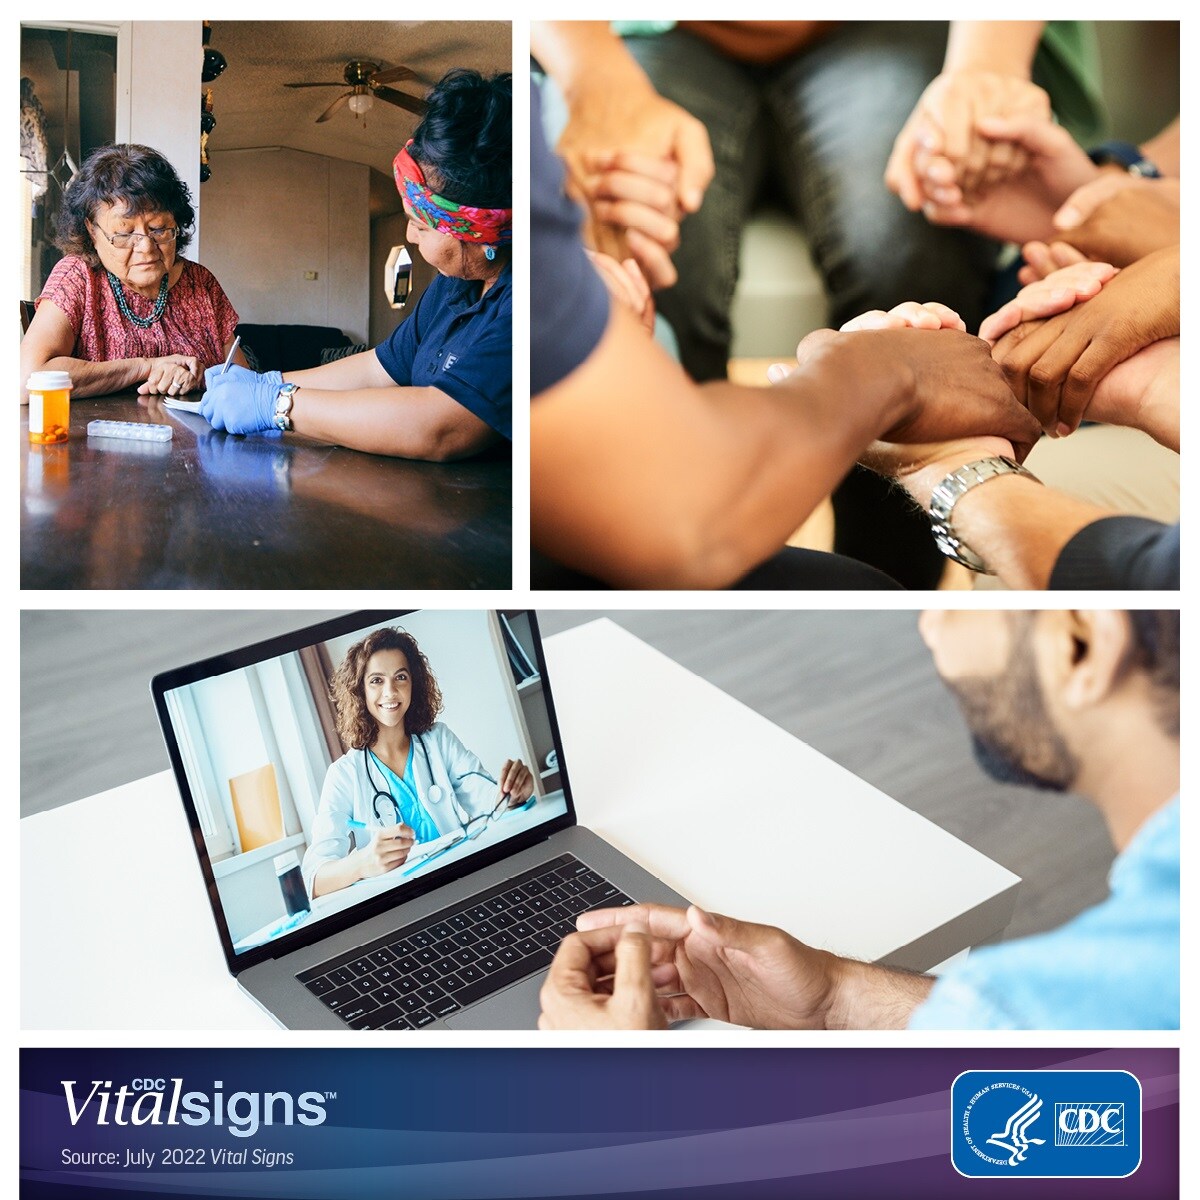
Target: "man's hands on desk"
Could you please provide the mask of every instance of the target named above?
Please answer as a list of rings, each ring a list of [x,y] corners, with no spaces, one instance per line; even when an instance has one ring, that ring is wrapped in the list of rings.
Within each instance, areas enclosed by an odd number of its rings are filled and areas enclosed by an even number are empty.
[[[540,1029],[660,1029],[674,1021],[704,1017],[757,1028],[825,1028],[842,959],[805,945],[781,930],[708,913],[694,906],[686,910],[653,905],[641,905],[582,914],[578,919],[578,931],[562,941],[541,993]]]

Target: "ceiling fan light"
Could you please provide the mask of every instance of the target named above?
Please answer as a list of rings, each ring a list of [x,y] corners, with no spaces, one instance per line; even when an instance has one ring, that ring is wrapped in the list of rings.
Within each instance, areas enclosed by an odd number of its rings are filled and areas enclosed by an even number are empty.
[[[373,106],[373,97],[368,93],[361,93],[353,95],[349,98],[348,105],[351,111],[358,115],[366,114]]]

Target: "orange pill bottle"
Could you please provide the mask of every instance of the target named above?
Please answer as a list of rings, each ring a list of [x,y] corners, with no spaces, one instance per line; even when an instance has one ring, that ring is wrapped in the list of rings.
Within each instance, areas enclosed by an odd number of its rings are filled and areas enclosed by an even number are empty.
[[[44,371],[31,374],[27,384],[29,403],[29,439],[31,443],[42,444],[66,442],[69,436],[69,406],[72,383],[70,373],[63,371]]]

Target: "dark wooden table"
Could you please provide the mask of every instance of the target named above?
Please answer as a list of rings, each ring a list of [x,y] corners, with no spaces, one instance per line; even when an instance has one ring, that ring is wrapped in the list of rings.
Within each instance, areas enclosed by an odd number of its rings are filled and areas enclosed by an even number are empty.
[[[49,447],[28,444],[26,408],[21,420],[21,584],[23,588],[390,589],[510,588],[511,584],[511,464],[508,450],[461,463],[427,464],[374,456],[271,433],[241,437],[215,431],[199,416],[177,412],[130,392],[71,403],[70,441]],[[171,424],[172,442],[151,443],[88,437],[87,426],[93,418]]]

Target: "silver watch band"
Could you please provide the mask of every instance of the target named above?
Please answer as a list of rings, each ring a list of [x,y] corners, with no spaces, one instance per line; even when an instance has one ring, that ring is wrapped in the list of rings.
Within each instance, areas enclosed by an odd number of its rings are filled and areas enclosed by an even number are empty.
[[[1017,473],[1040,483],[1035,476],[1014,460],[1005,456],[992,456],[968,463],[946,476],[932,491],[929,511],[935,542],[943,554],[974,572],[985,574],[993,574],[979,555],[958,536],[952,524],[953,509],[960,498],[974,487],[1005,474]]]

